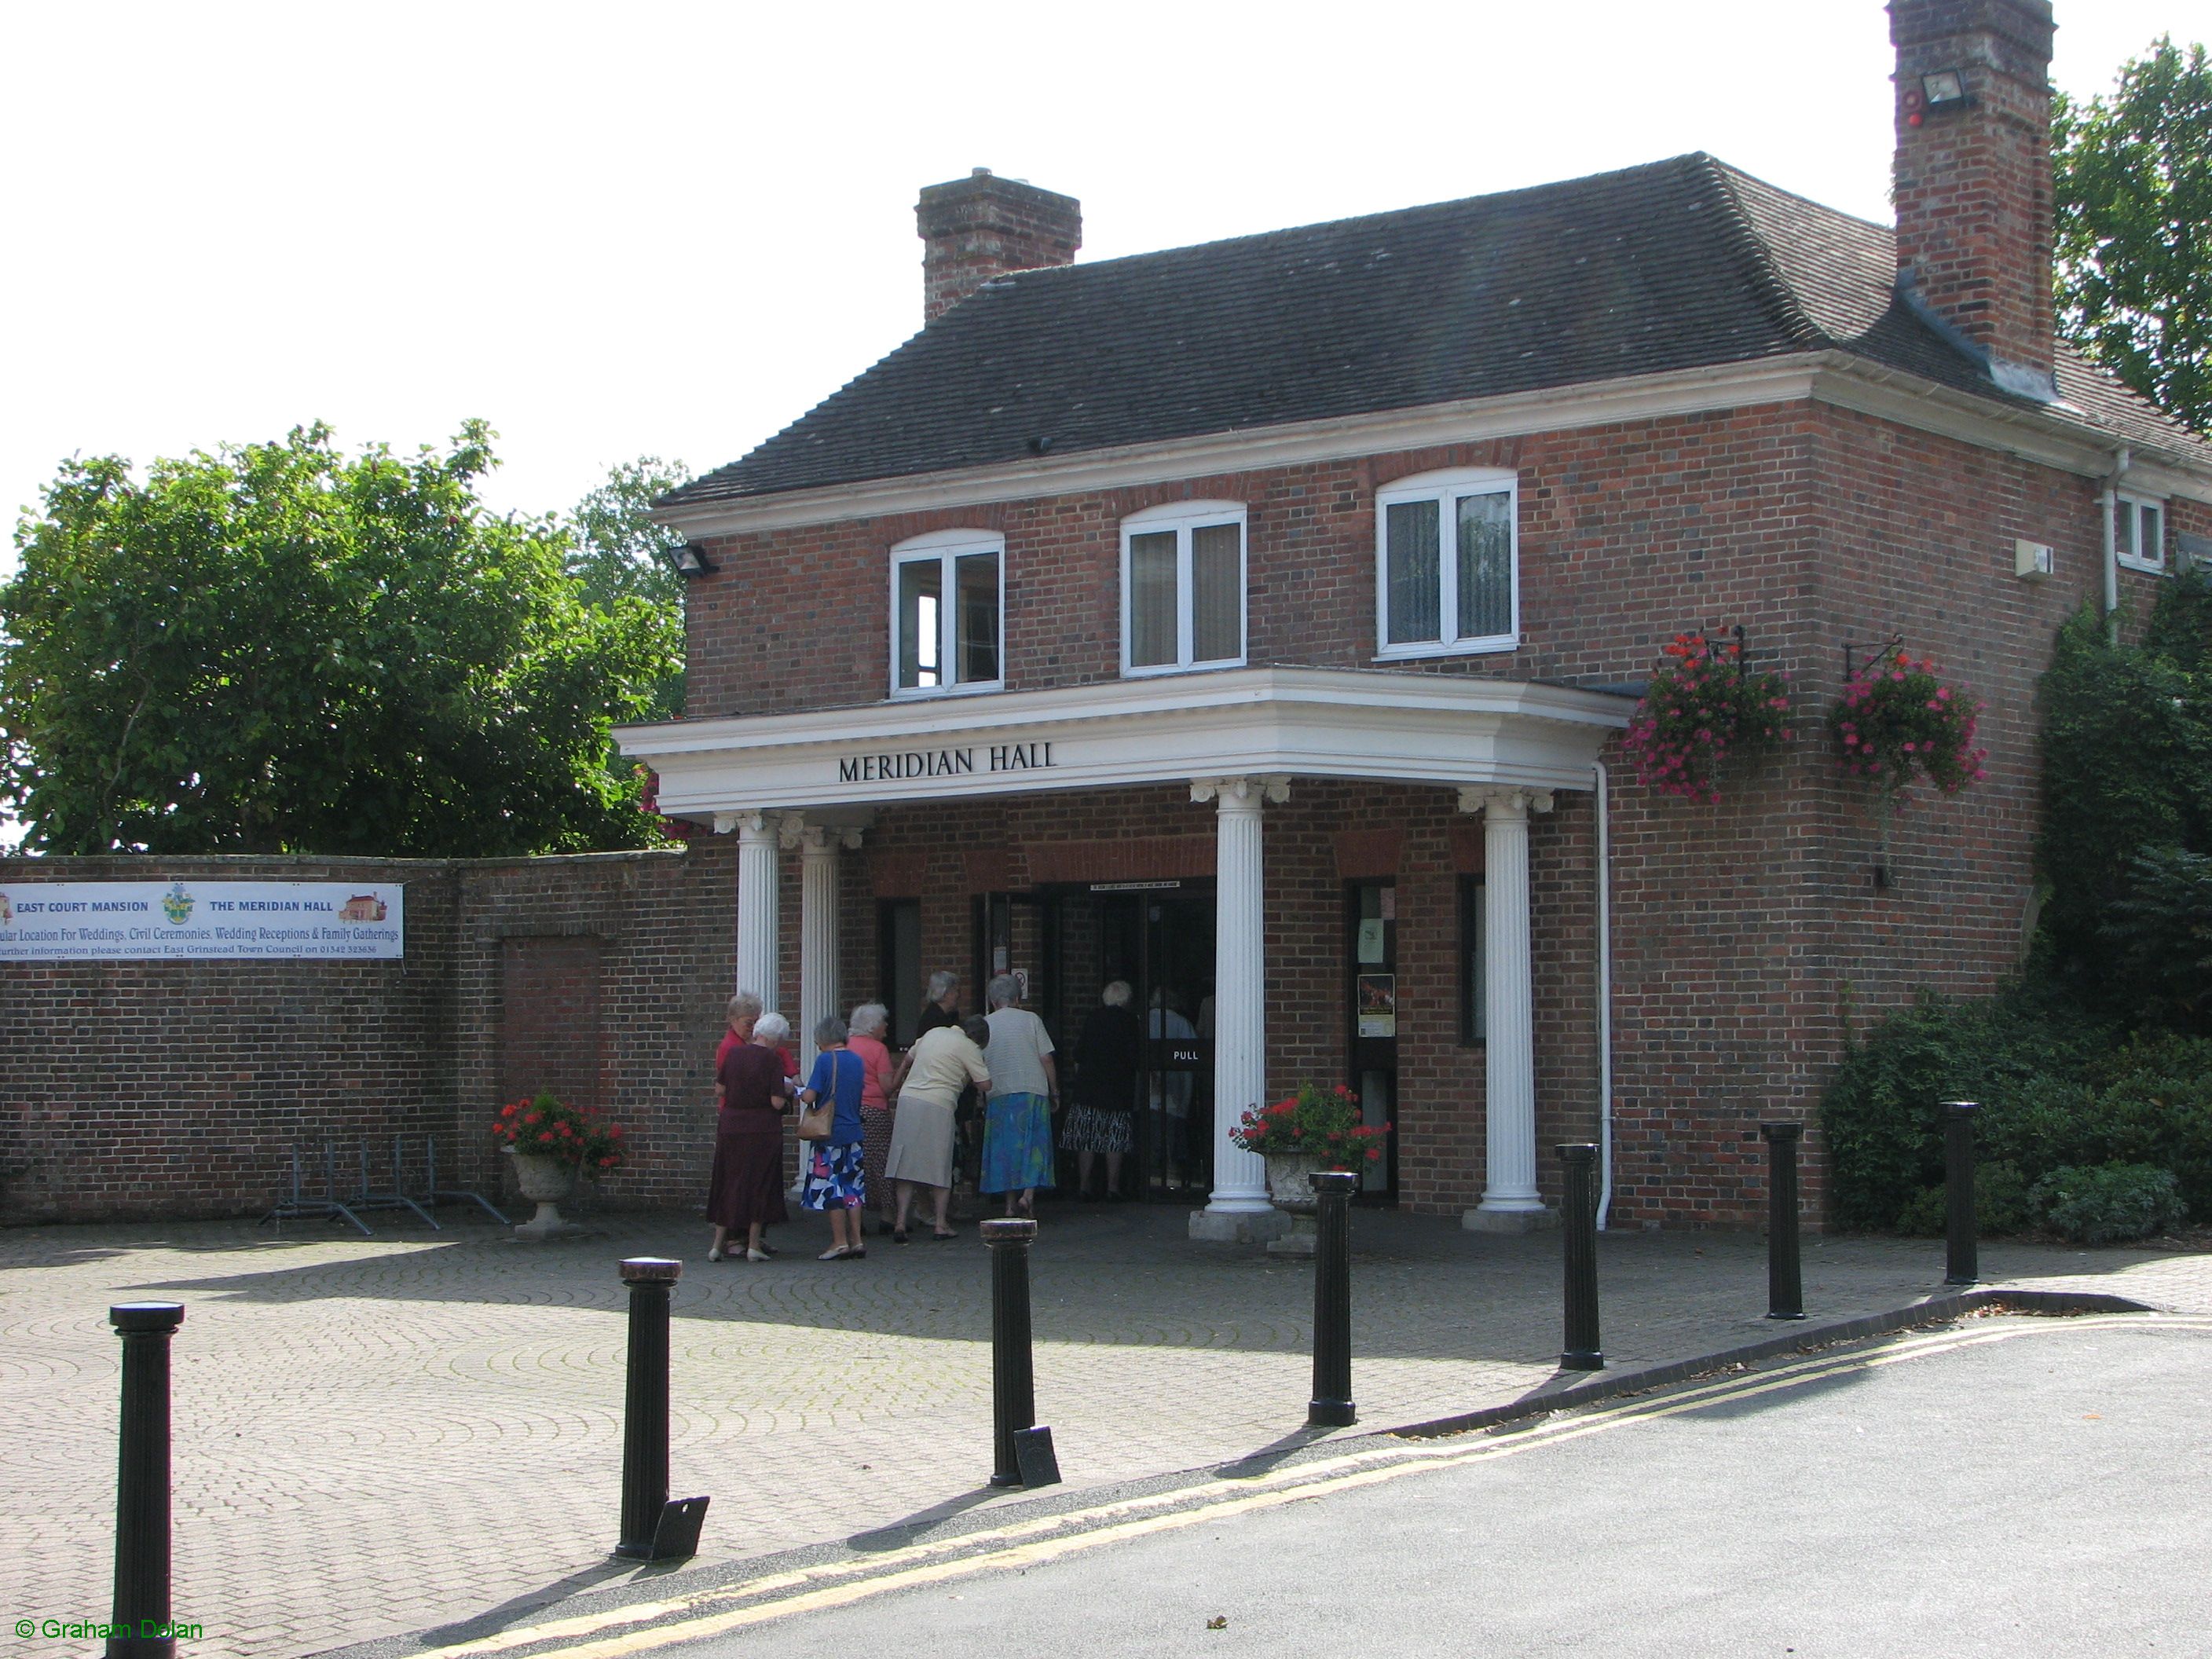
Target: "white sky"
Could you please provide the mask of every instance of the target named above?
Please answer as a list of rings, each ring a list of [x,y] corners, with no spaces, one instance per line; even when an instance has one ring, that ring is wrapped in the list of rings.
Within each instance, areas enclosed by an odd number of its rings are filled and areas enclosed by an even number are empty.
[[[566,507],[613,461],[655,452],[704,471],[734,459],[906,337],[920,322],[916,190],[982,165],[1082,198],[1089,259],[1516,186],[1706,149],[1787,189],[1887,220],[1889,47],[1878,0],[1589,0],[1585,3],[1122,3],[1093,7],[628,3],[52,3],[0,0],[0,506],[11,519],[71,452],[149,458],[329,421],[346,444],[441,441],[469,415],[492,422],[506,462],[487,492],[499,507]],[[2059,0],[2058,85],[2096,92],[2158,33],[2212,34],[2209,0]]]

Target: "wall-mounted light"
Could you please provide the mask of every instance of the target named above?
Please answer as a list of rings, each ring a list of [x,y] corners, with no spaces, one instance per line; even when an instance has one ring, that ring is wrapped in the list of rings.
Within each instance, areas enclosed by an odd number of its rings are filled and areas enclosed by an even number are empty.
[[[1907,88],[1902,97],[1907,126],[1918,128],[1928,115],[1943,113],[1971,106],[1974,101],[1966,90],[1962,71],[1947,69],[1921,76],[1917,85]]]
[[[668,550],[668,556],[676,571],[681,575],[688,579],[710,574],[717,568],[698,547],[688,543],[679,543]]]

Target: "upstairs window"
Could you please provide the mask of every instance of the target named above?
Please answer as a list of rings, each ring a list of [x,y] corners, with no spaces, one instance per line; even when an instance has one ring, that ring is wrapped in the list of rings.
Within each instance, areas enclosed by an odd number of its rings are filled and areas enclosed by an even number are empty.
[[[1241,665],[1245,657],[1245,510],[1239,503],[1179,502],[1134,514],[1122,523],[1123,672],[1139,675]]]
[[[1517,487],[1514,473],[1491,470],[1463,470],[1418,475],[1377,491],[1378,654],[1384,658],[1507,651],[1517,645]]]
[[[2115,532],[2117,554],[2120,563],[2141,570],[2160,572],[2165,568],[2164,521],[2163,504],[2159,501],[2122,495],[2117,501]]]
[[[1003,685],[1002,642],[1004,538],[989,532],[953,530],[915,538],[893,547],[891,564],[891,653],[894,697],[998,690]]]

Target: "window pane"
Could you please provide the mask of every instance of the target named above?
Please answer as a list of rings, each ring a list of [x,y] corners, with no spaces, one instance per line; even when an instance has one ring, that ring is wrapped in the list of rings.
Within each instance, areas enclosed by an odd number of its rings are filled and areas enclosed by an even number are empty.
[[[1232,525],[1201,526],[1192,532],[1192,582],[1194,623],[1194,660],[1202,662],[1236,659],[1242,654],[1242,526]]]
[[[1173,665],[1178,659],[1176,538],[1173,531],[1132,536],[1129,546],[1130,660],[1132,666]]]
[[[1388,643],[1440,641],[1440,503],[1430,501],[1394,504],[1386,508]]]
[[[2123,556],[2135,556],[2137,550],[2136,533],[2136,508],[2134,503],[2123,501],[2118,504],[2116,514],[2116,550]]]
[[[1462,1041],[1470,1043],[1486,1041],[1486,1023],[1484,939],[1485,922],[1485,887],[1480,877],[1462,877],[1462,931],[1461,946],[1462,973]]]
[[[898,565],[899,596],[897,622],[898,684],[901,688],[937,687],[942,684],[939,658],[939,605],[941,596],[941,560],[933,557],[906,561]]]
[[[966,684],[997,681],[1000,678],[999,601],[999,557],[994,553],[960,556],[955,562],[958,601],[957,621],[958,683]]]
[[[1462,497],[1456,503],[1457,555],[1457,635],[1463,639],[1508,635],[1512,629],[1511,586],[1510,495],[1500,492]]]
[[[2160,510],[2156,505],[2144,504],[2142,508],[2140,553],[2147,562],[2156,563],[2162,561],[2163,550]]]

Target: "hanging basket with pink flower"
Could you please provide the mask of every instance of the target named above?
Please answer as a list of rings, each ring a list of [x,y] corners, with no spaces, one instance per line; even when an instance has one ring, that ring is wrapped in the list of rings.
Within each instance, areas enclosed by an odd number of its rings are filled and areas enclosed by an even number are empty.
[[[1662,658],[1632,716],[1624,740],[1624,753],[1644,785],[1698,803],[1716,804],[1721,799],[1716,780],[1722,763],[1729,757],[1752,758],[1790,738],[1788,676],[1778,672],[1753,670],[1747,662],[1742,628],[1717,638],[1704,634],[1678,634],[1663,649]]]
[[[1843,692],[1830,711],[1828,726],[1832,750],[1846,775],[1872,785],[1880,799],[1881,854],[1873,877],[1878,889],[1896,885],[1891,845],[1891,823],[1909,803],[1908,787],[1923,780],[1947,795],[1985,778],[1986,750],[1976,745],[1978,718],[1984,706],[1962,688],[1944,683],[1932,659],[1912,659],[1899,642],[1893,642],[1864,664],[1849,670]]]
[[[1932,659],[1914,659],[1899,645],[1893,645],[1851,672],[1828,719],[1832,747],[1846,774],[1871,782],[1893,811],[1906,805],[1908,787],[1923,779],[1947,795],[1985,777],[1986,750],[1976,746],[1978,717],[1984,706],[1962,689],[1944,684]]]

